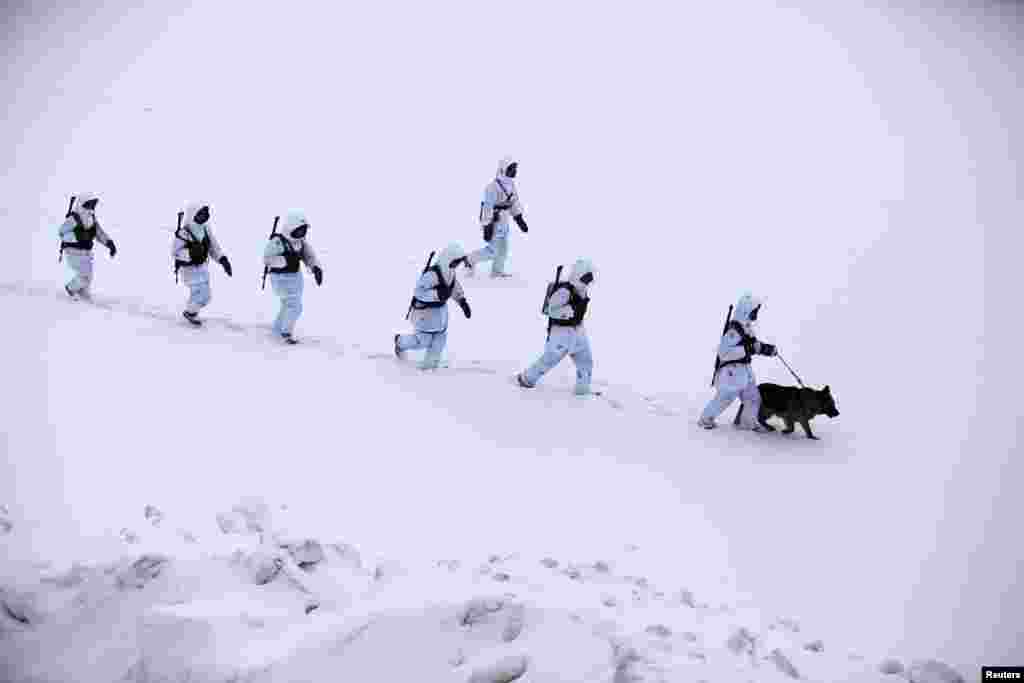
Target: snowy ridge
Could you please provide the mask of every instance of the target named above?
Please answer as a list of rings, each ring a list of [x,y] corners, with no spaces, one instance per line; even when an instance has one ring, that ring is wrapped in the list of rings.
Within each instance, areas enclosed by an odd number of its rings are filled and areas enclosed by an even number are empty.
[[[0,294],[50,298],[71,306],[91,307],[116,314],[167,323],[185,335],[203,334],[206,341],[214,343],[237,343],[237,337],[246,338],[275,349],[281,346],[270,334],[270,324],[238,321],[223,316],[203,316],[202,320],[211,330],[193,330],[182,323],[180,311],[138,299],[97,295],[90,301],[69,301],[63,292],[41,285],[29,285],[18,283],[0,283]],[[551,401],[601,403],[617,411],[635,411],[655,416],[680,418],[692,423],[692,407],[674,404],[672,399],[637,392],[627,385],[611,383],[606,379],[594,379],[594,395],[583,398],[566,395],[567,382],[558,380],[556,375],[529,391],[518,390],[513,393],[523,400],[547,404]],[[398,362],[392,352],[370,352],[357,343],[345,343],[327,336],[303,335],[301,345],[316,349],[332,359],[346,358],[377,362],[377,372],[398,372],[405,376],[425,374],[412,362]],[[521,362],[512,362],[448,359],[438,369],[426,371],[427,375],[467,375],[502,376],[514,385],[514,376],[521,368]],[[210,335],[227,333],[230,337],[219,341]],[[784,441],[804,441],[798,434]],[[776,435],[772,441],[778,441],[781,435]]]
[[[399,563],[364,555],[347,543],[309,538],[288,527],[289,508],[249,499],[216,516],[219,532],[204,540],[180,529],[154,507],[147,506],[143,532],[124,530],[127,545],[119,558],[99,564],[35,567],[0,587],[0,623],[7,681],[255,681],[381,680],[466,681],[473,683],[568,681],[618,683],[668,681],[897,681],[904,668],[898,661],[878,662],[821,639],[793,619],[763,614],[750,604],[712,599],[690,590],[685,583],[660,584],[641,573],[650,560],[638,546],[622,547],[597,560],[500,554],[474,558],[441,559],[429,564]],[[923,663],[910,681],[951,681],[963,679],[919,676]]]
[[[64,292],[41,285],[28,285],[20,283],[0,283],[0,294],[54,299],[69,306],[90,307],[120,315],[163,322],[181,330],[181,334],[202,334],[207,336],[226,333],[233,337],[242,336],[276,347],[281,345],[270,333],[270,325],[265,323],[239,322],[224,316],[203,316],[202,321],[213,330],[193,330],[182,323],[180,311],[138,299],[97,295],[89,301],[70,301]],[[666,405],[656,397],[635,393],[625,386],[614,386],[603,380],[596,380],[594,386],[597,393],[590,399],[602,401],[616,410],[639,409],[654,415],[682,417],[678,411]],[[393,353],[365,351],[358,343],[346,344],[326,336],[302,336],[301,345],[314,347],[329,357],[338,358],[346,356],[379,362],[382,368],[398,365],[402,371],[421,373],[413,363],[397,363]],[[495,375],[514,375],[519,366],[513,363],[484,365],[479,359],[457,362],[446,361],[439,369],[426,372],[431,375],[462,374]],[[548,399],[552,393],[559,395],[566,393],[564,385],[556,382],[539,386],[530,391]]]
[[[358,550],[335,534],[352,525],[364,539],[366,522],[340,515],[309,524],[310,502],[329,493],[304,490],[305,503],[291,508],[248,499],[211,519],[179,521],[181,509],[166,513],[147,502],[136,522],[116,523],[116,539],[93,540],[54,559],[32,548],[49,534],[44,522],[30,522],[31,504],[18,515],[4,512],[2,545],[9,562],[0,565],[3,634],[0,644],[16,681],[318,681],[350,676],[356,680],[649,682],[654,681],[880,681],[905,667],[860,654],[784,615],[766,613],[723,577],[713,541],[697,520],[671,519],[672,536],[656,542],[688,549],[681,572],[663,567],[648,549],[649,534],[637,545],[608,545],[632,532],[601,529],[611,521],[589,510],[576,530],[597,529],[592,552],[571,548],[543,553],[510,537],[501,507],[529,534],[541,534],[537,524],[556,526],[554,518],[532,519],[512,492],[522,488],[492,461],[481,466],[496,479],[470,471],[454,480],[455,492],[440,487],[402,505],[427,519],[422,504],[438,506],[438,496],[456,495],[456,517],[484,510],[501,532],[487,532],[485,553],[453,548],[434,554]],[[721,438],[674,418],[668,401],[606,385],[607,397],[582,400],[572,397],[566,380],[525,393],[504,383],[512,365],[461,361],[430,374],[383,354],[325,337],[312,337],[308,346],[286,349],[271,340],[264,326],[213,317],[209,328],[195,330],[178,321],[172,309],[127,298],[98,297],[94,303],[69,301],[50,287],[5,283],[0,295],[14,310],[27,304],[66,328],[78,344],[109,346],[112,338],[145,348],[146,368],[158,368],[185,354],[191,364],[213,354],[218,373],[230,362],[246,375],[259,376],[263,362],[285,359],[325,378],[340,369],[348,390],[378,391],[425,397],[461,414],[480,399],[517,401],[558,426],[546,438],[583,423],[603,441],[633,442],[635,435],[668,426],[691,454]],[[512,463],[534,491],[550,473],[551,462],[534,472],[528,459]],[[114,448],[111,462],[122,467],[128,447]],[[814,442],[779,438],[778,444],[805,444],[823,458]],[[581,502],[570,502],[562,515],[573,517]],[[112,393],[101,402],[117,401],[128,412],[124,398]],[[620,493],[614,488],[596,499],[600,504]],[[329,431],[315,442],[335,443]],[[755,436],[736,432],[738,444]],[[129,388],[128,371],[117,383]],[[438,381],[458,392],[439,391]],[[239,402],[234,388],[224,397]],[[412,540],[404,527],[398,537]]]

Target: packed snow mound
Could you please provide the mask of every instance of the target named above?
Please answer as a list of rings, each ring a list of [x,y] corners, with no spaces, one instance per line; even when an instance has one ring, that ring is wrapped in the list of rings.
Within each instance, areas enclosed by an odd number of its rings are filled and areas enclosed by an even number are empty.
[[[701,598],[683,584],[662,585],[637,572],[648,562],[641,548],[630,546],[596,559],[527,556],[512,552],[477,558],[440,558],[430,563],[398,561],[364,555],[358,548],[335,539],[312,538],[290,523],[286,509],[250,498],[217,515],[217,530],[205,540],[178,528],[156,507],[147,505],[141,516],[150,526],[122,546],[123,555],[102,563],[5,572],[0,594],[0,645],[4,681],[230,681],[275,682],[358,680],[491,683],[577,681],[648,683],[667,681],[819,681],[831,683],[896,680],[904,665],[894,661],[873,661],[821,640],[794,619],[763,614],[750,604]],[[960,676],[940,662],[922,662],[909,668],[910,681],[958,681]]]

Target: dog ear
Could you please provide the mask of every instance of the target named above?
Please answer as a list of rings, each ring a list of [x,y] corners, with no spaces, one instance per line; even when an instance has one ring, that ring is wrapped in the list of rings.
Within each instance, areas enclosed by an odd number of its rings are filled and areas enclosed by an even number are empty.
[[[826,393],[830,393],[830,387],[827,385],[826,385],[823,391]]]

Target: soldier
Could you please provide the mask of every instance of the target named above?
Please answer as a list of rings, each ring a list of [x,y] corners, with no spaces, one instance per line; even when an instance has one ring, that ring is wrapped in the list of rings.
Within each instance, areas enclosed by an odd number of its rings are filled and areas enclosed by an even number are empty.
[[[526,370],[516,376],[519,385],[524,388],[534,388],[541,377],[560,363],[567,355],[571,356],[576,366],[576,376],[575,393],[582,396],[591,394],[593,363],[589,338],[583,323],[589,307],[589,288],[594,281],[595,269],[590,259],[579,259],[574,265],[568,280],[552,283],[544,305],[544,311],[549,318],[548,333],[544,354]]]
[[[296,344],[297,340],[293,336],[294,327],[303,310],[302,300],[304,284],[300,263],[304,263],[311,272],[318,287],[323,283],[323,272],[312,245],[306,238],[310,225],[302,211],[291,211],[286,215],[282,231],[271,236],[265,248],[264,261],[270,273],[273,292],[281,299],[281,307],[273,325],[273,331],[285,344]]]
[[[485,261],[493,260],[491,277],[508,277],[505,266],[509,248],[510,214],[522,232],[527,233],[528,229],[516,189],[515,179],[517,175],[518,162],[510,158],[505,158],[499,164],[495,179],[486,186],[479,216],[485,246],[469,255],[466,263],[471,273],[477,264]]]
[[[717,390],[716,396],[708,403],[697,423],[706,429],[713,429],[716,425],[715,421],[738,397],[742,401],[744,417],[742,426],[757,432],[765,431],[757,422],[761,400],[757,383],[751,367],[751,361],[754,355],[775,356],[777,351],[775,346],[760,341],[755,337],[757,319],[762,302],[751,294],[747,293],[740,298],[735,308],[733,319],[729,321],[719,346],[714,384]]]
[[[184,224],[176,230],[172,244],[172,252],[175,264],[176,280],[180,272],[181,281],[189,288],[190,295],[182,314],[186,321],[195,326],[201,326],[202,322],[198,317],[199,311],[210,303],[212,297],[208,264],[211,257],[220,264],[228,276],[232,277],[232,269],[228,258],[223,253],[209,223],[210,217],[210,205],[203,203],[189,203],[184,212]]]
[[[115,244],[102,228],[95,214],[98,198],[88,193],[82,193],[72,199],[71,208],[59,230],[61,258],[73,273],[73,277],[65,284],[65,290],[71,299],[90,298],[94,259],[92,252],[94,242],[98,241],[108,249],[111,259],[118,253]]]
[[[418,279],[411,304],[409,316],[414,330],[413,334],[394,336],[395,357],[404,358],[404,353],[411,350],[426,349],[426,354],[420,365],[421,369],[436,369],[447,342],[448,316],[447,301],[454,298],[468,320],[471,316],[471,310],[462,287],[456,278],[456,268],[466,260],[465,253],[460,244],[452,243],[442,250],[434,263],[426,268]]]

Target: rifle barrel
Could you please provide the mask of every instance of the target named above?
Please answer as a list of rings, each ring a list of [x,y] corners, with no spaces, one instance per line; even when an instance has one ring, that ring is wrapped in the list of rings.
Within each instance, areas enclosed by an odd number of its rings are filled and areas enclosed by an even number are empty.
[[[436,252],[432,250],[429,255],[425,266],[423,271],[424,275],[430,267],[430,265]],[[414,307],[415,299],[415,295],[411,299],[410,304],[405,317],[408,320]]]
[[[277,215],[274,220],[272,230],[268,238],[268,242],[275,234],[280,217],[281,216]],[[265,265],[261,285],[261,290],[265,289],[265,283],[267,275],[270,267]]]
[[[733,305],[730,305],[726,316],[722,334],[723,337],[728,330],[733,310]],[[716,351],[714,369],[710,384],[713,386],[721,362]]]

